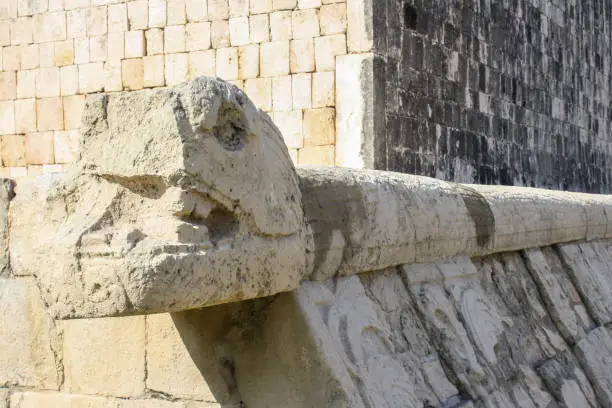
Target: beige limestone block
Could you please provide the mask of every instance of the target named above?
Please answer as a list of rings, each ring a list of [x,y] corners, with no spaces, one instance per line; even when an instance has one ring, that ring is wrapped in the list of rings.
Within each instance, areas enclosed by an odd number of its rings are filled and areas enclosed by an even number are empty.
[[[54,164],[53,137],[53,132],[49,131],[47,132],[26,133],[25,143],[26,151],[26,160],[28,164]]]
[[[64,128],[68,130],[75,129],[79,129],[83,110],[85,102],[85,98],[84,95],[75,95],[63,97],[64,123]]]
[[[193,79],[199,76],[209,76],[214,77],[216,74],[216,50],[207,50],[203,51],[190,52],[188,58],[188,75],[189,79]]]
[[[317,108],[333,106],[335,105],[335,72],[317,72],[313,73],[312,82],[312,107]]]
[[[0,101],[0,135],[10,135],[15,133],[15,124],[14,101]]]
[[[66,13],[67,35],[67,39],[82,38],[86,36],[87,31],[87,27],[90,10],[89,8],[80,8],[78,9],[69,11]]]
[[[292,10],[297,7],[297,0],[273,0],[273,9],[274,11],[283,10]]]
[[[77,93],[79,85],[78,72],[78,67],[75,65],[71,65],[69,66],[65,66],[60,68],[60,93],[62,96],[73,95]]]
[[[141,29],[136,31],[129,31],[125,33],[125,58],[136,58],[144,56],[145,52],[145,40],[144,33]]]
[[[298,0],[298,8],[301,9],[308,9],[317,8],[321,6],[321,0]]]
[[[373,0],[347,0],[346,4],[347,10],[347,48],[350,53],[368,52],[372,51],[373,45]]]
[[[17,73],[14,71],[8,71],[4,72],[0,72],[0,100],[12,100],[16,98],[17,94]]]
[[[173,402],[160,399],[144,399],[142,400],[125,400],[119,401],[118,408],[183,408],[186,406],[181,402]]]
[[[79,80],[79,93],[93,93],[102,91],[104,87],[104,64],[100,62],[95,63],[81,64],[78,66]]]
[[[186,13],[188,22],[196,22],[206,20],[208,15],[207,4],[207,0],[186,0]]]
[[[18,408],[109,408],[118,408],[118,401],[114,399],[92,396],[77,395],[53,392],[35,392],[29,391],[27,392],[16,392],[11,395],[11,407]]]
[[[59,378],[55,355],[58,351],[58,333],[52,319],[47,315],[38,289],[34,278],[27,277],[15,279],[0,279],[0,337],[0,385],[14,385],[24,387],[36,387],[40,389],[56,389],[59,385]]]
[[[165,55],[165,81],[167,86],[176,85],[185,81],[186,81],[188,77],[189,70],[188,53],[179,53],[177,54],[169,54]]]
[[[39,131],[56,130],[61,130],[64,128],[63,117],[63,106],[61,97],[51,97],[49,98],[45,98],[37,99],[37,128]]]
[[[293,39],[292,32],[291,11],[280,11],[278,12],[274,12],[269,15],[270,21],[270,27],[271,41],[281,41]]]
[[[36,96],[39,98],[50,97],[54,97],[59,96],[60,92],[60,69],[57,67],[51,67],[47,68],[40,68],[37,70],[36,83]]]
[[[304,113],[303,127],[304,143],[305,146],[312,146],[333,145],[335,142],[335,108],[320,108],[318,109],[306,109]]]
[[[184,398],[208,401],[214,401],[215,399],[203,375],[199,370],[184,343],[170,315],[166,314],[147,315],[146,324],[147,341],[146,345],[147,361],[147,372],[146,387],[151,390],[162,392],[176,398]]]
[[[53,12],[49,12],[42,14],[36,14],[34,17],[34,23],[33,40],[38,43],[45,42],[66,40],[67,36],[67,29],[66,14],[62,11],[57,11]],[[103,16],[106,16],[105,11]]]
[[[125,56],[125,32],[112,32],[107,35],[107,60],[122,60]]]
[[[128,19],[127,4],[113,4],[108,6],[108,33],[119,32],[124,32],[128,31]]]
[[[166,24],[169,26],[178,25],[184,25],[186,22],[186,9],[185,0],[167,0],[167,20]]]
[[[262,43],[270,41],[270,35],[269,14],[260,14],[258,15],[249,16],[250,43]]]
[[[269,13],[273,10],[272,0],[252,0],[250,3],[250,14],[258,14]]]
[[[3,67],[4,71],[19,70],[21,69],[21,47],[17,46],[10,46],[8,47],[3,47],[2,50],[3,55],[2,57]]]
[[[244,90],[257,107],[265,111],[272,111],[272,101],[271,78],[256,78],[254,79],[248,79],[244,81]]]
[[[75,159],[78,152],[79,144],[79,134],[78,130],[67,130],[65,131],[58,131],[54,132],[54,159],[55,163],[72,163]]]
[[[14,179],[16,179],[27,176],[28,172],[28,171],[27,167],[8,167],[9,173],[8,177]]]
[[[292,91],[293,109],[306,109],[311,108],[312,104],[312,74],[296,74],[292,76]]]
[[[318,20],[317,10],[313,9],[306,9],[304,10],[296,10],[292,12],[292,31],[294,39],[300,39],[318,37],[320,33],[319,28],[319,18]]]
[[[211,24],[208,22],[197,22],[193,23],[188,23],[185,28],[186,34],[185,41],[186,51],[197,51],[206,50],[211,47]]]
[[[84,8],[89,6],[91,0],[64,0],[64,7],[66,10],[70,10],[80,8]]]
[[[143,88],[144,73],[143,62],[143,58],[137,58],[133,59],[127,59],[121,61],[122,65],[122,81],[124,89],[131,90],[139,90]]]
[[[346,38],[344,34],[337,35],[327,36],[316,38],[315,41],[315,49],[316,71],[331,71],[335,70],[336,64],[336,57],[347,54],[346,42]]]
[[[114,92],[123,90],[122,67],[121,61],[118,60],[114,61],[111,60],[104,63],[103,70],[103,87],[106,92]]]
[[[164,62],[165,60],[163,55],[156,55],[152,56],[148,56],[143,58],[143,86],[147,88],[152,87],[159,87],[165,85],[165,75]]]
[[[249,15],[249,0],[229,0],[229,17],[240,17]],[[255,1],[257,0],[252,0]]]
[[[341,34],[346,32],[347,25],[346,4],[344,3],[336,3],[334,4],[325,5],[320,8],[319,16],[322,35],[326,35]]]
[[[222,48],[229,47],[230,43],[229,23],[225,20],[218,20],[212,22],[211,27],[211,42],[213,48]]]
[[[36,96],[36,70],[17,71],[17,98],[32,98]]]
[[[7,46],[11,44],[10,32],[11,22],[12,21],[0,21],[0,46]]]
[[[65,381],[66,390],[73,393],[108,395],[123,397],[138,397],[144,392],[145,370],[145,319],[141,316],[116,318],[75,320],[64,323],[64,339],[63,346]]]
[[[312,72],[315,68],[314,47],[314,42],[312,38],[307,39],[291,40],[290,68],[292,73]]]
[[[108,35],[103,35],[101,36],[90,37],[90,49],[89,47],[90,55],[90,62],[105,62],[108,58]]]
[[[270,77],[286,75],[290,72],[289,70],[290,50],[289,41],[280,41],[276,42],[261,44],[260,49],[260,75],[263,77]]]
[[[6,0],[0,3],[0,19],[8,19],[17,18],[18,14],[18,4],[17,0]]]
[[[26,16],[36,14],[43,13],[48,10],[48,0],[18,0],[18,16]]]
[[[74,64],[85,64],[91,62],[90,57],[90,38],[82,38],[80,39],[74,39]]]
[[[143,30],[149,28],[149,23],[148,0],[138,0],[134,1],[127,2],[128,18],[129,26],[130,30]]]
[[[54,42],[54,61],[56,66],[61,66],[70,65],[74,63],[74,42],[71,40]]]
[[[15,113],[16,133],[23,134],[30,132],[35,132],[37,129],[37,124],[36,99],[21,99],[15,101]]]
[[[29,44],[33,42],[33,29],[34,31],[33,21],[32,17],[21,17],[11,22],[10,29],[10,43],[13,45]]]
[[[249,30],[249,21],[248,17],[239,17],[235,18],[229,18],[229,24],[230,42],[231,46],[240,46],[248,44],[250,39]]]
[[[163,29],[155,28],[145,31],[145,35],[147,51],[147,55],[151,56],[165,53],[164,52],[164,33]]]
[[[238,48],[238,77],[241,79],[256,78],[259,74],[259,45],[255,44],[252,44]]]
[[[298,164],[301,165],[332,166],[334,166],[335,156],[335,146],[313,146],[311,147],[305,147],[298,150]]]
[[[272,77],[272,87],[273,109],[275,112],[282,111],[289,111],[293,109],[292,94],[292,79],[290,75],[284,76]]]
[[[37,44],[28,44],[30,45],[25,45],[21,47],[21,69],[34,69],[39,67],[40,55],[40,46]]]
[[[208,0],[208,5],[207,9],[208,13],[208,17],[211,21],[218,20],[227,20],[229,17],[229,5],[228,0]]]
[[[148,27],[154,28],[155,27],[164,27],[167,23],[166,24],[167,12],[167,5],[166,0],[149,0],[149,4],[148,15],[149,16],[148,23]]]
[[[216,54],[216,76],[222,79],[227,80],[234,80],[238,79],[238,53],[237,48],[218,48]]]
[[[185,51],[185,28],[184,24],[179,26],[169,26],[165,27],[164,32],[164,53],[177,53]]]
[[[303,114],[302,110],[295,110],[293,111],[274,112],[274,121],[283,136],[288,148],[293,149],[298,149],[303,147],[304,141],[302,130],[303,126]]]
[[[26,165],[25,150],[25,135],[3,135],[1,138],[0,153],[3,165],[10,167],[18,167]]]

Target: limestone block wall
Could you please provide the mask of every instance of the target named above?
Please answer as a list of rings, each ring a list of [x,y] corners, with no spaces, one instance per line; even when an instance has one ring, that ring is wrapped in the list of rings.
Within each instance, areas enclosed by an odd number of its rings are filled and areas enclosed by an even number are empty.
[[[386,0],[372,2],[373,50],[379,67],[374,71],[377,106],[376,120],[383,121],[377,129],[376,168],[418,174],[467,183],[517,185],[608,194],[612,190],[610,122],[612,118],[612,108],[610,104],[611,76],[610,28],[612,21],[612,4],[608,1],[522,1]]]
[[[0,175],[13,177],[65,171],[65,164],[72,162],[78,150],[78,132],[85,94],[169,86],[203,75],[220,77],[242,88],[261,109],[269,113],[283,134],[295,163],[333,165],[335,158],[335,76],[336,56],[347,54],[347,6],[344,0],[3,0],[0,5],[0,145],[2,164]]]

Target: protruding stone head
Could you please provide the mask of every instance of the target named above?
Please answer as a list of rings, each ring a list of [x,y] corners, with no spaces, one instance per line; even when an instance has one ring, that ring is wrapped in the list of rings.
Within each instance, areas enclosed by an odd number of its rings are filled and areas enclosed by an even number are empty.
[[[280,133],[265,113],[260,112],[240,89],[219,80],[202,77],[175,88],[90,96],[87,101],[83,117],[81,155],[71,174],[55,182],[36,204],[32,197],[38,189],[24,186],[14,212],[17,219],[14,267],[37,275],[51,310],[58,317],[91,317],[181,310],[271,294],[294,288],[305,273],[305,225],[297,176]],[[28,228],[40,230],[36,238],[26,238]]]

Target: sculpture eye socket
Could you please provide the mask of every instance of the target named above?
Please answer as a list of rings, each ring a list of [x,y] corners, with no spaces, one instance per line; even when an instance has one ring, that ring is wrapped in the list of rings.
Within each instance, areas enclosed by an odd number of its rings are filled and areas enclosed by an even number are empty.
[[[213,130],[215,137],[223,147],[225,149],[229,151],[235,151],[242,150],[246,144],[247,134],[245,121],[241,112],[231,106],[226,106],[219,111],[218,124]]]

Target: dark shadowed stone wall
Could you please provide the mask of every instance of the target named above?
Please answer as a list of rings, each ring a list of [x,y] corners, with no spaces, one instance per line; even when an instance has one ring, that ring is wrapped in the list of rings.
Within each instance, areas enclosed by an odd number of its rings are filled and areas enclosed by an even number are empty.
[[[375,105],[384,118],[376,137],[385,140],[376,151],[375,165],[380,169],[425,175],[459,182],[530,186],[599,193],[610,192],[612,161],[610,126],[612,115],[609,99],[612,79],[610,75],[612,0],[375,0],[374,4],[375,76]]]

